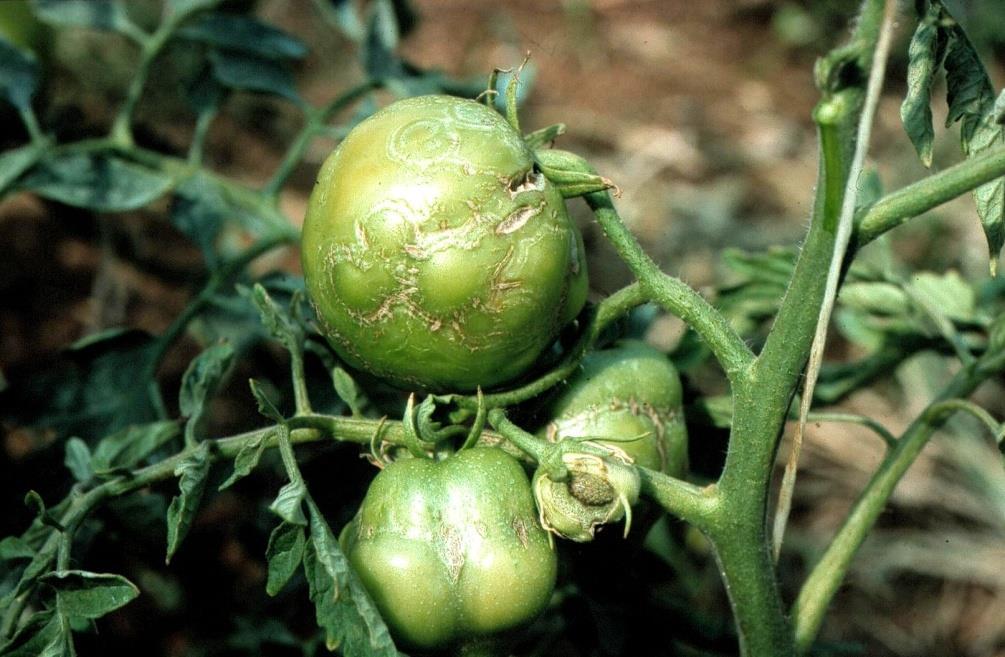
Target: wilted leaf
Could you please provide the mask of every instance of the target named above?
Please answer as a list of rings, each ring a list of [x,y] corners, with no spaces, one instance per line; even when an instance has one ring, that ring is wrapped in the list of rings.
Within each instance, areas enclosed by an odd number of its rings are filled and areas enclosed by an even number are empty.
[[[305,526],[307,522],[303,512],[302,505],[307,493],[306,489],[302,481],[290,481],[281,488],[276,498],[270,506],[270,510],[288,523],[301,526]]]
[[[934,135],[931,107],[931,90],[935,74],[940,66],[945,55],[947,38],[945,32],[937,26],[941,9],[936,5],[930,5],[927,13],[920,21],[909,45],[909,59],[907,75],[907,93],[901,107],[901,116],[904,127],[921,160],[926,167],[930,167],[932,162],[932,150]]]
[[[166,559],[168,563],[189,530],[199,507],[210,468],[209,450],[210,444],[203,441],[175,470],[175,475],[180,477],[179,484],[180,494],[173,498],[168,509],[167,522],[167,552]]]
[[[265,448],[265,436],[261,436],[256,439],[245,443],[240,449],[234,459],[234,468],[232,474],[218,487],[221,491],[231,486],[237,481],[251,473],[258,464]]]
[[[179,400],[179,406],[182,416],[188,418],[185,427],[186,442],[190,444],[196,440],[196,429],[205,411],[207,403],[217,391],[235,358],[233,348],[227,344],[217,344],[205,350],[191,362],[183,376]]]

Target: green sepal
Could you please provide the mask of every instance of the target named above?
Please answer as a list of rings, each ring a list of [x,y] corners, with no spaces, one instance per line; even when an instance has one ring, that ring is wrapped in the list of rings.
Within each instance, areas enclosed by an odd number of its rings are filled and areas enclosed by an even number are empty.
[[[534,152],[535,161],[540,171],[549,181],[555,185],[564,198],[574,198],[597,192],[613,189],[615,196],[620,196],[620,189],[608,178],[598,175],[587,161],[580,156],[570,152],[558,149],[539,149]]]
[[[566,125],[562,123],[558,123],[531,132],[524,135],[523,139],[525,143],[533,152],[546,146],[562,135],[566,133]]]

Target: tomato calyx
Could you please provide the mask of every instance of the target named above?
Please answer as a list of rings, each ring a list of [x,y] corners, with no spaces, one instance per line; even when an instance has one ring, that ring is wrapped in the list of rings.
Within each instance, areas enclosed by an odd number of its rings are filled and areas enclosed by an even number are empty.
[[[632,516],[631,507],[638,501],[641,485],[641,479],[632,459],[621,448],[585,439],[574,439],[555,443],[541,460],[533,478],[532,485],[542,527],[552,534],[578,542],[587,542],[593,539],[598,527],[625,519],[625,536],[630,531]]]

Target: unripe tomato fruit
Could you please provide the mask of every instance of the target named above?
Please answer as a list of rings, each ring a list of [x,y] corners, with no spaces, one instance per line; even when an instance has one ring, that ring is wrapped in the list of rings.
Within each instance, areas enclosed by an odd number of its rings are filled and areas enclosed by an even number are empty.
[[[495,636],[529,623],[545,608],[554,587],[557,561],[545,532],[539,525],[527,477],[517,460],[496,448],[478,447],[464,450],[439,462],[423,458],[406,458],[391,463],[374,479],[355,518],[344,529],[340,538],[345,553],[377,605],[397,642],[405,649],[421,651],[454,647],[461,642]]]
[[[323,329],[336,351],[349,363],[405,388],[416,386],[433,391],[469,391],[505,383],[523,374],[585,303],[587,283],[582,237],[567,213],[562,196],[534,167],[532,154],[519,135],[495,110],[473,101],[444,96],[424,96],[397,101],[359,124],[325,161],[312,194],[303,229],[302,260],[308,290]]]
[[[545,410],[550,421],[540,432],[553,442],[570,438],[592,438],[623,450],[638,465],[677,476],[683,475],[687,467],[687,436],[682,409],[682,388],[678,373],[666,355],[641,341],[624,340],[609,348],[590,353],[584,358],[581,369]]]

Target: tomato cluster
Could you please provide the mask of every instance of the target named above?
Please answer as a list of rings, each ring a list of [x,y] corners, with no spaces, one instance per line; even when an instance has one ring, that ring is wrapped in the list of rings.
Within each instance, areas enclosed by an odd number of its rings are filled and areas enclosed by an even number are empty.
[[[358,125],[324,163],[311,198],[303,232],[302,259],[307,287],[321,327],[336,352],[350,364],[399,387],[439,392],[466,392],[511,383],[525,375],[586,302],[587,278],[582,237],[565,209],[560,173],[541,152],[533,153],[519,133],[490,106],[440,95],[398,101]],[[569,539],[589,540],[597,526],[620,519],[639,495],[635,464],[679,475],[686,466],[686,438],[679,412],[681,392],[676,373],[663,355],[640,343],[625,343],[590,355],[548,408],[552,420],[542,434],[555,443],[589,438],[618,457],[614,461],[591,454],[567,454],[573,469],[582,466],[570,482],[553,481],[536,472],[533,489],[521,464],[498,448],[467,448],[438,461],[409,452],[387,464],[371,485],[357,515],[341,534],[341,545],[401,646],[418,651],[460,650],[494,644],[537,616],[550,601],[556,574],[556,554],[546,528]],[[548,510],[539,491],[548,489],[551,501],[564,496],[566,515]]]

